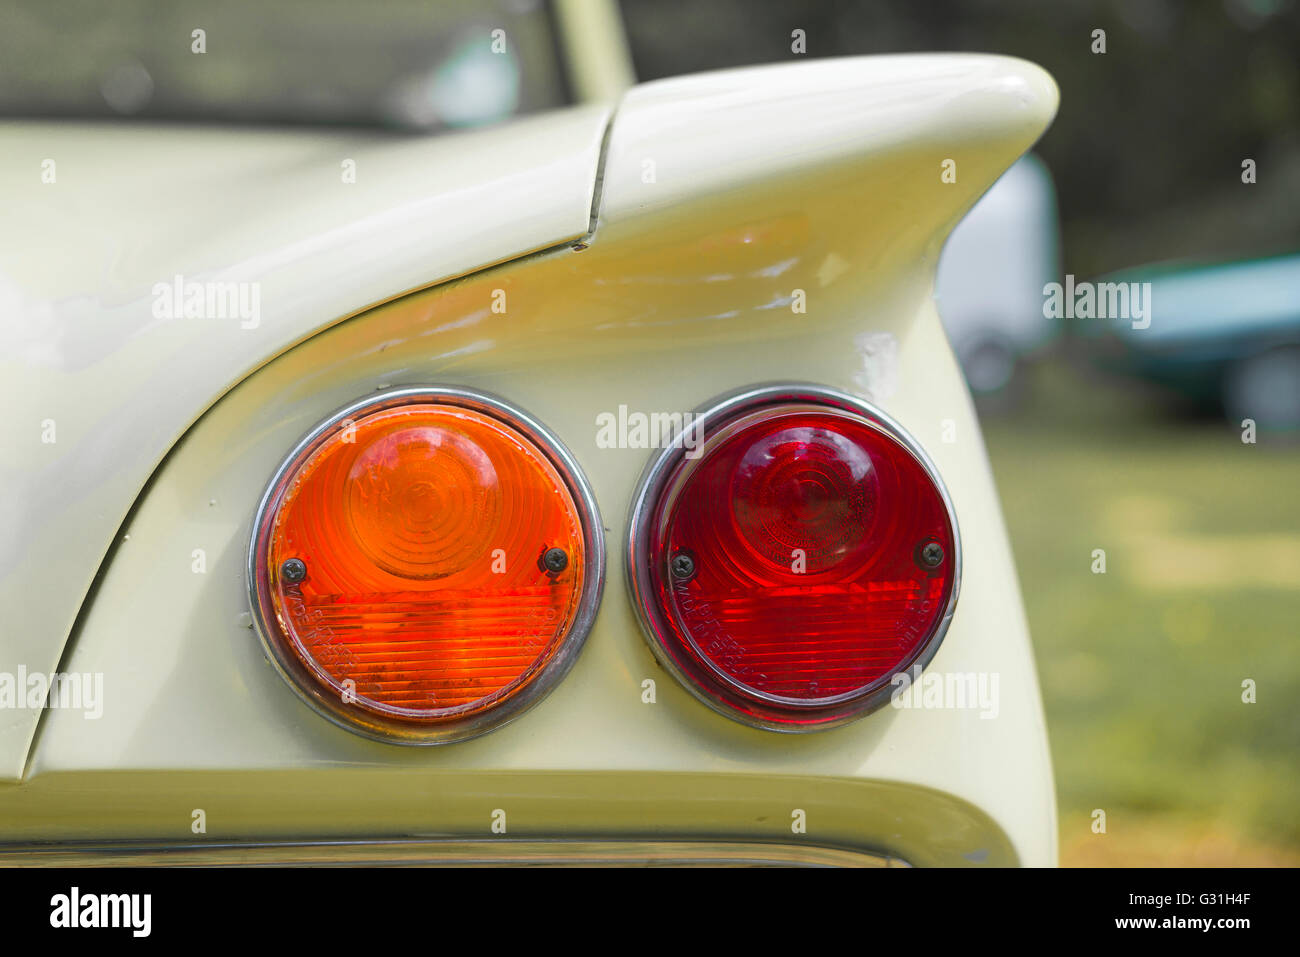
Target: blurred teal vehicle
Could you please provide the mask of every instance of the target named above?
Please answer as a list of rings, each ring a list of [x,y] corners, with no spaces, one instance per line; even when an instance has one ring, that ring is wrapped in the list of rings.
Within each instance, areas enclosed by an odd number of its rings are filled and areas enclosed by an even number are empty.
[[[1262,428],[1300,430],[1300,252],[1268,258],[1217,264],[1164,264],[1121,271],[1101,278],[1098,282],[1149,284],[1150,321],[1147,327],[1125,321],[1076,320],[1076,329],[1086,337],[1105,328],[1107,347],[1102,349],[1102,365],[1164,385],[1205,406],[1220,408],[1231,422],[1251,419]]]

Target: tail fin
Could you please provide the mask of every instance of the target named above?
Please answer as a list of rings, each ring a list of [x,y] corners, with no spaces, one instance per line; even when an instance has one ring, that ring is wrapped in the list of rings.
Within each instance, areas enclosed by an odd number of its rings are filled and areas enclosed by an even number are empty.
[[[739,69],[654,82],[632,89],[616,112],[605,169],[598,228],[616,232],[650,215],[676,216],[689,233],[689,220],[707,221],[715,229],[726,223],[774,222],[796,216],[804,228],[820,235],[838,259],[873,271],[916,261],[933,265],[947,233],[978,198],[1044,132],[1055,112],[1059,94],[1049,74],[1029,62],[1001,56],[942,54],[859,57]]]

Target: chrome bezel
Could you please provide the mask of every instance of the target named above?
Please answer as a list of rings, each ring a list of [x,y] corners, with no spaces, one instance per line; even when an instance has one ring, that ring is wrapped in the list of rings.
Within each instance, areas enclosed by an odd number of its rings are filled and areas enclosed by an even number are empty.
[[[276,470],[255,511],[247,555],[247,577],[253,622],[268,659],[293,691],[319,714],[346,730],[385,743],[418,746],[431,746],[466,740],[490,732],[513,720],[541,701],[571,669],[594,623],[603,590],[605,569],[604,531],[595,497],[578,463],[557,436],[530,415],[494,395],[452,387],[406,387],[385,391],[355,402],[329,416],[303,438]],[[486,712],[440,724],[419,725],[364,712],[364,717],[321,684],[283,643],[271,595],[269,575],[261,559],[270,540],[271,518],[279,508],[296,471],[346,421],[416,402],[458,406],[496,418],[529,439],[544,453],[566,482],[578,510],[585,543],[584,581],[572,625],[552,658],[525,687]]]
[[[813,705],[739,686],[733,679],[709,666],[721,686],[731,685],[739,695],[781,708],[810,715],[850,703],[843,713],[815,724],[790,724],[751,715],[705,692],[695,677],[682,670],[658,636],[668,631],[668,624],[653,598],[649,557],[654,530],[650,527],[655,509],[686,454],[686,429],[698,429],[701,449],[717,433],[735,421],[766,408],[794,405],[811,405],[862,416],[897,442],[917,461],[938,492],[953,531],[952,571],[953,583],[948,603],[921,650],[906,661],[903,674],[918,666],[924,669],[938,651],[954,616],[961,586],[962,552],[959,527],[953,503],[935,465],[917,441],[900,424],[870,402],[836,389],[808,383],[776,383],[751,387],[716,398],[697,409],[693,423],[687,423],[646,465],[629,508],[626,578],[632,602],[643,633],[655,659],[697,699],[720,714],[751,726],[781,733],[811,733],[839,727],[875,711],[890,699],[893,674],[877,680],[877,686],[868,692],[856,691],[816,701]]]

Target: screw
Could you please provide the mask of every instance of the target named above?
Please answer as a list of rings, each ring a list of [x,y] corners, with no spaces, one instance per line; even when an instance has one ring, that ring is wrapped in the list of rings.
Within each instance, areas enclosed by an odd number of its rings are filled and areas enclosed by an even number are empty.
[[[552,574],[557,574],[565,569],[568,564],[568,557],[566,553],[563,549],[556,547],[546,550],[542,557],[541,563],[544,570]]]
[[[939,566],[944,561],[944,551],[941,545],[937,542],[927,542],[920,550],[920,562],[927,567],[934,568]]]
[[[280,568],[281,577],[286,582],[293,584],[299,583],[306,579],[307,571],[307,566],[303,561],[297,558],[292,558],[285,561]]]
[[[694,577],[696,570],[694,559],[688,554],[684,552],[679,552],[672,558],[670,567],[673,575],[677,578],[683,580],[688,580]]]

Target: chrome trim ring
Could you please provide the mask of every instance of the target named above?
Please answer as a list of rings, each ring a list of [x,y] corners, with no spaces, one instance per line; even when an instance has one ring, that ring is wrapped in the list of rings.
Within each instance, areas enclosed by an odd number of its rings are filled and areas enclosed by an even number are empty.
[[[420,746],[438,745],[477,737],[514,720],[545,697],[571,669],[594,623],[603,590],[605,570],[604,528],[593,492],[577,461],[556,435],[527,413],[490,394],[451,387],[405,387],[382,392],[351,404],[328,417],[305,436],[276,470],[255,512],[248,548],[247,579],[253,621],[267,657],[280,675],[302,700],[337,726],[384,743]],[[288,651],[281,639],[267,570],[262,559],[269,545],[272,518],[283,501],[292,478],[311,455],[347,421],[415,402],[459,406],[497,419],[532,442],[561,474],[577,506],[585,545],[584,580],[573,622],[554,655],[528,684],[502,702],[479,714],[434,725],[420,726],[367,713],[365,720],[375,728],[363,726],[348,705],[331,693]]]
[[[627,584],[641,628],[655,659],[697,699],[722,715],[761,729],[786,733],[807,733],[839,727],[880,708],[892,695],[892,675],[927,666],[938,650],[954,616],[960,590],[962,553],[959,528],[951,497],[936,468],[922,447],[901,425],[870,402],[829,387],[805,383],[776,383],[751,387],[721,396],[697,408],[693,423],[686,423],[646,465],[631,504],[628,523]],[[653,514],[686,457],[686,429],[696,429],[701,450],[736,421],[755,412],[782,406],[809,406],[854,414],[868,420],[904,448],[917,461],[937,491],[945,509],[953,535],[952,588],[947,605],[924,645],[903,661],[902,667],[872,683],[869,691],[857,690],[827,699],[788,699],[743,686],[713,665],[705,654],[701,656],[715,681],[775,707],[802,708],[811,714],[853,702],[853,706],[840,716],[813,724],[791,724],[749,714],[706,692],[695,677],[683,670],[659,638],[670,629],[654,597],[649,558],[654,535]]]

